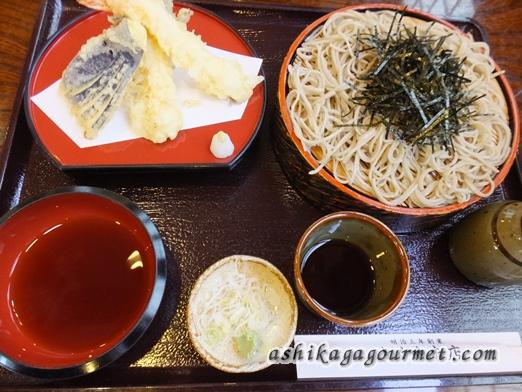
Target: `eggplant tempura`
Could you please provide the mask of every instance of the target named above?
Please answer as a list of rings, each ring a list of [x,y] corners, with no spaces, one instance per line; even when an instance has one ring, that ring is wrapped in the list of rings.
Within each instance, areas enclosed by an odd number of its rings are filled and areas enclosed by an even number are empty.
[[[187,23],[192,11],[182,8],[177,15],[173,13],[171,1],[155,0],[78,0],[78,2],[91,8],[113,12],[110,21],[115,25],[86,43],[64,72],[63,86],[76,115],[84,129],[86,138],[93,138],[108,121],[116,109],[123,101],[126,105],[133,128],[142,136],[157,143],[176,137],[183,124],[181,112],[177,106],[175,96],[176,89],[172,76],[172,66],[184,69],[195,82],[198,88],[207,94],[222,99],[228,98],[241,103],[252,95],[254,87],[263,79],[259,76],[252,77],[244,73],[239,63],[233,60],[217,57],[211,54],[200,37],[187,30]],[[88,73],[88,81],[81,84],[81,93],[88,97],[89,106],[78,104],[77,92],[69,86],[67,80],[81,79],[80,75]],[[123,69],[118,60],[132,58],[134,67],[127,65]],[[98,83],[105,86],[103,93],[92,87]],[[98,55],[105,52],[112,53],[112,57]],[[146,32],[143,39],[140,29]],[[127,34],[123,27],[132,32]],[[109,36],[117,36],[112,41]]]

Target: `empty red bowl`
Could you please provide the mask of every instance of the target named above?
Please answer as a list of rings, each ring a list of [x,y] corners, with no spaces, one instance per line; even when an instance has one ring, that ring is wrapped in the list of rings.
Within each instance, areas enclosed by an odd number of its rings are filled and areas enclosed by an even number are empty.
[[[0,218],[0,360],[0,364],[13,371],[36,377],[53,378],[72,377],[92,372],[118,358],[138,340],[150,324],[159,306],[165,288],[166,270],[165,252],[159,233],[147,215],[127,200],[111,192],[91,187],[70,187],[30,200]]]

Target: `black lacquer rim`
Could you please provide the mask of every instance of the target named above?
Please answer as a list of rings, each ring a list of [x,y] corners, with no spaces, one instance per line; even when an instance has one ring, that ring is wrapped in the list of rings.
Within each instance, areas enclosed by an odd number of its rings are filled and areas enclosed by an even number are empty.
[[[91,373],[113,362],[129,350],[142,336],[150,325],[159,308],[165,290],[167,271],[167,262],[165,249],[159,232],[149,217],[133,203],[127,199],[113,192],[101,188],[86,186],[70,186],[56,189],[28,199],[9,211],[0,218],[0,225],[2,225],[19,211],[39,201],[52,197],[66,194],[83,193],[90,194],[105,198],[125,208],[139,220],[149,237],[154,251],[156,267],[153,289],[146,307],[139,319],[128,334],[115,346],[99,357],[85,363],[65,368],[43,368],[26,365],[9,357],[0,351],[0,365],[14,372],[35,378],[50,379],[61,379],[77,377]]]
[[[32,82],[35,68],[39,65],[43,57],[49,49],[61,35],[78,23],[101,11],[92,11],[79,15],[72,19],[56,32],[51,37],[41,50],[29,68],[28,76],[24,89],[24,109],[26,121],[36,143],[40,148],[60,170],[67,171],[101,171],[140,170],[149,171],[184,170],[190,171],[194,170],[209,169],[219,170],[220,169],[233,169],[242,159],[258,135],[262,125],[266,113],[267,99],[267,87],[265,74],[263,66],[261,66],[260,73],[263,78],[262,85],[263,83],[263,101],[260,116],[248,141],[244,147],[233,160],[227,163],[216,163],[212,164],[208,163],[168,164],[106,164],[70,165],[64,164],[48,150],[36,130],[31,113],[30,106],[31,102],[30,91],[30,85]],[[222,18],[213,12],[204,8],[191,3],[177,2],[175,6],[186,6],[205,14],[217,20],[227,27],[235,35],[241,40],[250,51],[252,56],[259,57],[257,53],[249,42],[243,37],[239,33],[234,27]]]

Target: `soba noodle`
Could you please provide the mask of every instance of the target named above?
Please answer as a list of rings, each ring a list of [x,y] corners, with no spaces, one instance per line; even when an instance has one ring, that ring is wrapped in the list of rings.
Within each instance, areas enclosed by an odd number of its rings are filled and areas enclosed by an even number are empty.
[[[295,133],[301,141],[305,150],[311,151],[319,165],[310,174],[315,174],[325,167],[339,181],[388,205],[431,208],[469,200],[473,195],[488,196],[493,190],[493,179],[510,152],[511,132],[508,121],[507,107],[504,96],[497,81],[493,62],[490,57],[488,45],[455,32],[445,40],[444,48],[452,50],[456,56],[466,60],[463,67],[464,76],[472,82],[467,86],[476,95],[486,95],[473,103],[471,109],[485,116],[471,118],[466,127],[453,137],[454,153],[439,146],[414,146],[387,134],[385,126],[381,124],[373,127],[347,126],[342,125],[370,123],[362,106],[356,106],[346,118],[346,114],[353,105],[351,99],[363,89],[365,82],[355,76],[365,74],[375,66],[377,58],[373,51],[360,52],[357,61],[354,52],[358,33],[371,33],[375,29],[384,36],[388,31],[393,18],[392,11],[366,12],[347,11],[333,15],[297,49],[295,58],[288,70],[288,93],[286,101]],[[418,34],[424,34],[431,23],[404,16],[402,25],[412,29],[416,25]],[[430,29],[429,34],[436,37],[451,33],[450,29],[437,23]]]

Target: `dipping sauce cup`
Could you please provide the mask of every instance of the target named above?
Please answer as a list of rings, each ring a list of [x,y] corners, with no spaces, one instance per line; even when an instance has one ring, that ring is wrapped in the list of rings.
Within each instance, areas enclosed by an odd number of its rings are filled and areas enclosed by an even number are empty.
[[[399,306],[405,297],[409,286],[410,272],[407,254],[399,239],[388,227],[373,217],[358,212],[338,212],[323,217],[311,225],[302,236],[297,246],[294,261],[294,274],[298,295],[306,306],[314,313],[330,321],[349,327],[362,327],[372,325],[382,321],[391,315]]]

